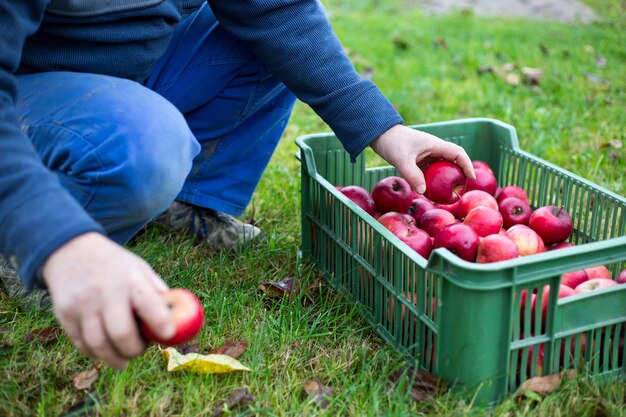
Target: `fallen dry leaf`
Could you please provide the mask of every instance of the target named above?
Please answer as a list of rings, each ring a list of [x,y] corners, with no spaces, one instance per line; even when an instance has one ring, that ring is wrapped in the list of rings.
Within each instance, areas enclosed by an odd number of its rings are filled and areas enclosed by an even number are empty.
[[[623,145],[622,141],[618,140],[610,140],[612,141],[602,143],[600,146],[602,148],[609,148],[609,147],[617,149],[621,149],[623,146]]]
[[[330,397],[333,391],[333,388],[325,385],[318,380],[315,379],[307,381],[304,385],[304,391],[313,402],[318,405],[319,408],[324,409],[328,407],[330,403]]]
[[[433,374],[413,366],[405,366],[407,367],[402,367],[390,374],[389,381],[396,385],[404,378],[408,378],[411,383],[411,387],[410,396],[413,401],[420,402],[436,395],[445,393],[448,389],[446,384],[439,378]]]
[[[94,383],[97,379],[99,375],[99,371],[97,367],[95,367],[89,370],[81,372],[73,378],[73,384],[76,389],[81,390],[87,390],[92,391]]]
[[[549,48],[544,44],[540,44],[539,49],[540,47],[541,52],[545,55],[549,55]]]
[[[189,353],[185,355],[181,355],[175,348],[169,347],[162,351],[168,360],[167,370],[171,372],[184,370],[199,374],[228,373],[236,371],[251,371],[235,359],[227,355],[215,354],[204,355],[196,353]]]
[[[255,395],[249,393],[247,388],[243,387],[234,390],[229,399],[225,402],[223,406],[217,408],[212,415],[212,417],[218,417],[222,415],[226,412],[234,409],[239,408],[255,400]]]
[[[539,84],[541,79],[544,75],[544,71],[538,68],[526,67],[522,67],[522,74],[524,75],[525,81],[529,84],[534,86]]]
[[[276,298],[289,297],[293,294],[295,297],[299,291],[299,284],[294,277],[288,277],[278,281],[265,281],[260,284],[259,287],[264,293],[267,296],[271,298]]]
[[[177,346],[177,351],[182,354],[184,355],[190,353],[200,353],[200,345],[196,343],[186,343],[181,345]]]
[[[393,39],[393,43],[394,47],[400,50],[406,50],[410,48],[410,44],[404,39],[399,36],[395,36]]]
[[[43,345],[47,345],[52,343],[56,341],[61,334],[61,329],[57,327],[48,327],[34,330],[24,336],[24,341],[27,343],[35,342]]]
[[[235,359],[239,358],[245,351],[247,349],[248,345],[247,341],[243,340],[233,341],[235,340],[226,340],[222,346],[213,349],[208,353],[213,354],[220,354],[229,356]]]
[[[546,394],[551,393],[558,389],[564,379],[574,379],[576,374],[574,370],[569,370],[561,373],[544,376],[537,376],[527,380],[518,388],[517,395],[520,396],[524,396],[526,391],[540,394]]]
[[[444,49],[448,49],[448,45],[446,40],[444,38],[440,37],[438,37],[434,42],[435,46],[440,47]]]

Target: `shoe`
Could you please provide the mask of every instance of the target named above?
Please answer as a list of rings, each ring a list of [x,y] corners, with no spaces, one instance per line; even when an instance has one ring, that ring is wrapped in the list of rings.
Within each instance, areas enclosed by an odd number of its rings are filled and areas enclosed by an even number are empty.
[[[238,249],[260,242],[264,235],[258,227],[243,222],[231,216],[211,209],[199,207],[188,203],[174,201],[166,211],[154,221],[173,231],[181,231],[185,233],[193,233],[198,241],[204,242],[211,247],[221,249]]]
[[[25,311],[34,310],[42,310],[51,308],[52,301],[48,291],[43,289],[35,289],[31,291],[27,291],[16,270],[4,257],[0,256],[0,288],[10,297],[17,301],[21,309]]]

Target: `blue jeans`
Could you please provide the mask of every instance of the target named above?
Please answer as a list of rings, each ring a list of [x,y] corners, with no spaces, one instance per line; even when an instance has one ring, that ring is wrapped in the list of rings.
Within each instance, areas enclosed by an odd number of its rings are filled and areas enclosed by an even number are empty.
[[[153,218],[165,210],[174,199],[239,216],[247,205],[287,124],[295,98],[240,41],[225,32],[206,5],[179,23],[166,54],[160,58],[145,85],[128,80],[89,73],[51,72],[19,76],[19,110],[23,129],[31,139],[44,164],[56,174],[63,185],[107,231],[112,239],[123,244]]]

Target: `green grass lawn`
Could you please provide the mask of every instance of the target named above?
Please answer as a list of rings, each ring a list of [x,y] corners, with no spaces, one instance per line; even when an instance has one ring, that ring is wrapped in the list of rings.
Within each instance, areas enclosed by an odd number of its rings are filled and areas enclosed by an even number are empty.
[[[57,325],[51,314],[19,312],[17,304],[0,293],[0,416],[58,416],[83,403],[90,410],[83,415],[78,411],[67,415],[174,416],[211,416],[237,387],[246,387],[256,397],[245,409],[229,411],[224,415],[299,416],[452,416],[456,415],[559,416],[625,416],[626,390],[623,382],[599,382],[579,376],[548,396],[522,401],[510,398],[489,411],[474,404],[472,399],[447,393],[421,402],[412,401],[404,383],[390,390],[389,375],[404,364],[403,358],[377,336],[350,300],[326,286],[313,265],[296,257],[300,241],[300,164],[294,157],[297,148],[293,140],[300,135],[329,130],[310,109],[299,103],[245,217],[256,221],[269,236],[267,246],[239,255],[211,252],[182,237],[169,235],[152,226],[129,247],[146,259],[171,285],[192,288],[205,306],[206,326],[197,341],[203,352],[219,346],[227,339],[246,339],[249,349],[238,359],[252,371],[221,376],[167,372],[164,357],[154,345],[122,373],[103,367],[92,392],[78,391],[71,382],[74,376],[93,367],[89,360],[77,353],[65,336],[47,344],[23,341],[32,330]],[[589,1],[604,16],[604,22],[583,26],[521,20],[485,19],[463,12],[444,17],[425,16],[407,0],[329,0],[324,2],[336,31],[360,72],[374,80],[399,110],[408,125],[470,117],[492,117],[517,127],[521,148],[620,194],[626,195],[626,23],[623,1]],[[536,88],[524,84],[514,86],[489,72],[479,74],[478,68],[501,66],[508,63],[541,69],[544,74]],[[259,282],[296,276],[303,289],[295,299],[270,302],[258,291]],[[333,389],[328,407],[322,409],[302,392],[304,383],[315,378]]]

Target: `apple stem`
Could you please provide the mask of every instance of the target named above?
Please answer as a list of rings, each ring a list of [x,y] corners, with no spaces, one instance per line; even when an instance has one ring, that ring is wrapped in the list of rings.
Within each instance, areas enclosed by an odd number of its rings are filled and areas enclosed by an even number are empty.
[[[560,206],[560,207],[556,213],[555,212],[555,216],[559,217],[558,216],[560,215],[561,211],[565,210],[564,209],[564,206]]]

